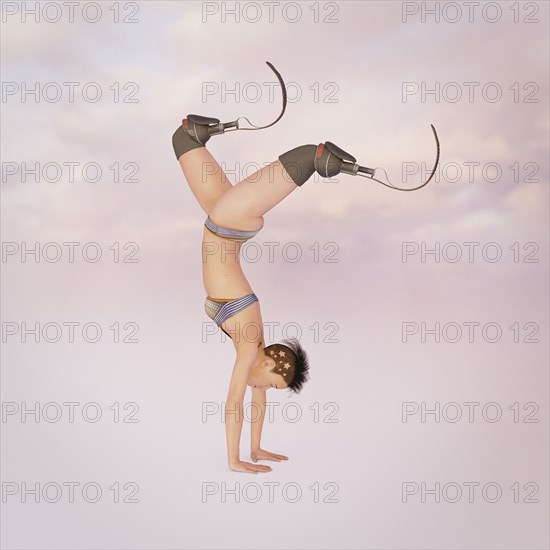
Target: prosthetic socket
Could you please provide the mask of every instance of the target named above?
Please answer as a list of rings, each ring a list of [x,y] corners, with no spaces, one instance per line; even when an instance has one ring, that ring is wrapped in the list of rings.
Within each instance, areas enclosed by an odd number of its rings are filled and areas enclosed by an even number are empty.
[[[363,167],[356,164],[354,157],[331,142],[326,142],[318,145],[303,145],[289,151],[279,156],[279,159],[295,183],[300,186],[308,180],[315,171],[325,178],[329,178],[341,173],[355,175],[359,172],[374,174],[374,170],[369,168]]]

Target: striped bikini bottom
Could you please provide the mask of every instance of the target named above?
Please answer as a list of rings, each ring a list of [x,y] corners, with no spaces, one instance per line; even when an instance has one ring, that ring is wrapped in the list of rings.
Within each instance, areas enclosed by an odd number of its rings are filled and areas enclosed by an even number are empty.
[[[221,330],[231,338],[231,336],[220,326],[224,321],[241,311],[259,299],[257,297],[253,292],[239,298],[233,299],[219,299],[206,296],[205,307],[206,314],[221,328]]]

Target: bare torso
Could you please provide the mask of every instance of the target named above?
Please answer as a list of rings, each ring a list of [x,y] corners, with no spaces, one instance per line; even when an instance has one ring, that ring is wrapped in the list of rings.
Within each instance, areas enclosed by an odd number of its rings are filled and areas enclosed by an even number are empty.
[[[211,232],[205,225],[203,231],[202,257],[203,285],[206,292],[210,297],[222,299],[237,298],[253,291],[243,271],[239,260],[242,244],[225,239]]]
[[[212,298],[225,299],[235,299],[254,292],[242,269],[240,259],[240,251],[243,244],[219,237],[204,226],[203,230],[202,259],[203,283],[206,294]],[[243,340],[266,344],[263,338],[263,324],[260,309],[259,302],[255,302],[222,323],[222,327],[231,334],[237,334],[232,339],[235,346]]]

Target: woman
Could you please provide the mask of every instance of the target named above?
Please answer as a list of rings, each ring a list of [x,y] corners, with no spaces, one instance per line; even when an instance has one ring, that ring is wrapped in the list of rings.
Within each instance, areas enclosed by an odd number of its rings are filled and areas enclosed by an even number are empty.
[[[243,243],[257,234],[264,225],[264,215],[309,179],[316,170],[324,178],[340,174],[361,175],[395,189],[410,191],[422,188],[432,179],[439,160],[439,143],[436,131],[432,125],[437,147],[437,157],[433,171],[426,182],[416,188],[402,189],[373,178],[376,170],[355,164],[355,158],[330,142],[314,145],[302,145],[283,154],[275,161],[233,186],[205,145],[212,135],[220,134],[229,128],[238,128],[238,121],[224,125],[217,119],[189,114],[172,136],[172,141],[176,157],[193,194],[207,215],[203,232],[203,281],[207,296],[204,310],[232,340],[237,353],[226,401],[225,421],[229,468],[235,471],[253,473],[271,471],[271,467],[241,461],[239,445],[242,427],[243,403],[247,385],[252,388],[252,403],[260,415],[251,424],[251,457],[254,462],[261,460],[287,460],[286,456],[265,451],[260,445],[262,427],[265,413],[266,392],[268,388],[287,389],[298,393],[308,378],[309,364],[307,355],[296,338],[284,340],[282,344],[265,345],[259,301],[244,274],[240,264],[240,250]],[[272,125],[280,119],[286,108],[286,95],[283,80],[272,65],[267,63],[278,76],[283,92],[283,111]]]
[[[247,385],[252,388],[252,401],[260,416],[252,423],[251,460],[287,460],[286,456],[265,451],[260,445],[267,388],[288,389],[298,393],[308,379],[309,364],[307,355],[297,339],[286,339],[284,343],[265,346],[260,304],[243,272],[240,261],[241,245],[259,232],[263,227],[265,214],[309,179],[316,169],[325,177],[335,175],[342,161],[327,149],[326,144],[300,146],[282,155],[274,162],[233,186],[205,145],[211,136],[210,129],[220,122],[216,119],[189,115],[175,132],[172,139],[175,154],[193,194],[207,215],[203,232],[203,282],[207,296],[205,304],[205,311],[231,339],[236,351],[236,358],[227,396],[225,417],[229,468],[235,471],[253,473],[269,471],[269,466],[241,461],[239,446],[242,423],[243,402]]]

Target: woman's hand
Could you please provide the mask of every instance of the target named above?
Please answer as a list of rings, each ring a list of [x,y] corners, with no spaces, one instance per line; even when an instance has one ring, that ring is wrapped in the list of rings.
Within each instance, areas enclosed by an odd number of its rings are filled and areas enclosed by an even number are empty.
[[[241,472],[257,474],[259,472],[267,472],[272,470],[271,466],[262,465],[258,465],[243,461],[241,460],[230,463],[229,464],[230,469],[237,472]]]
[[[255,463],[259,460],[269,460],[278,462],[282,460],[288,460],[288,457],[278,454],[272,453],[262,449],[257,449],[252,451],[251,452],[251,458]]]

